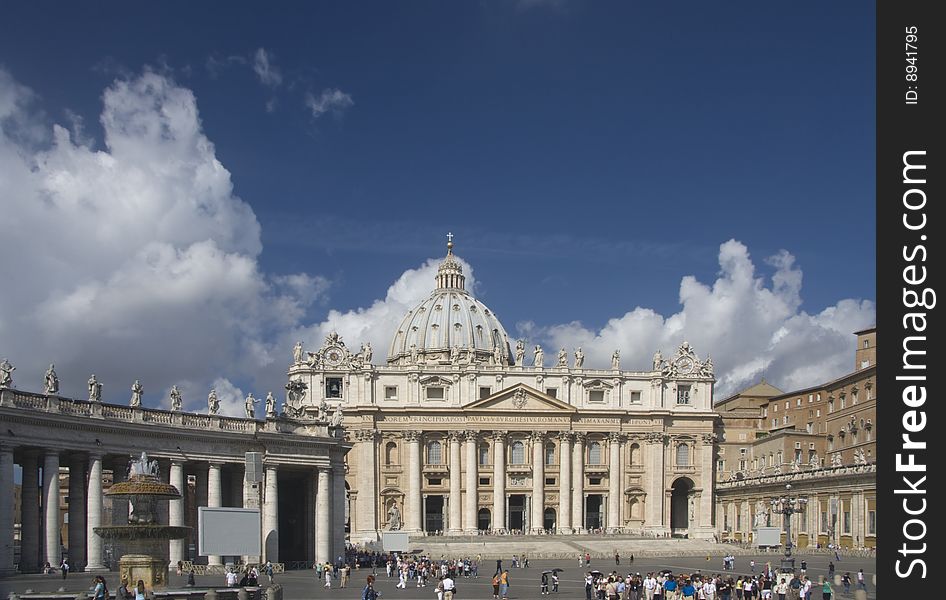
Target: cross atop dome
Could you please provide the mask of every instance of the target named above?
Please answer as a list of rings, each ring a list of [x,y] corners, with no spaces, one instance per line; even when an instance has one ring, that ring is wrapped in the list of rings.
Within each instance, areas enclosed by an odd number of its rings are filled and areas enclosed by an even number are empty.
[[[447,237],[447,255],[438,269],[438,273],[436,277],[436,285],[437,289],[455,289],[464,290],[465,286],[465,278],[462,273],[462,267],[453,254],[453,236],[452,232],[448,232]]]
[[[447,237],[448,242],[447,245],[448,251],[448,255],[452,254],[453,242],[453,234],[450,232],[448,232]]]

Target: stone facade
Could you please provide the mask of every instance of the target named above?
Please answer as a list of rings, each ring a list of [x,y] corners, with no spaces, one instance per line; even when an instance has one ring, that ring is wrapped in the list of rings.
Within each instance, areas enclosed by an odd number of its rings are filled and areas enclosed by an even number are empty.
[[[711,360],[701,360],[686,342],[667,360],[658,354],[644,370],[621,370],[619,352],[614,352],[609,369],[586,369],[580,348],[573,359],[565,349],[549,352],[510,341],[497,316],[465,290],[462,269],[448,243],[448,253],[440,267],[432,295],[406,315],[393,338],[385,365],[375,365],[368,345],[353,353],[338,335],[331,334],[317,351],[304,352],[298,345],[288,372],[290,384],[304,391],[296,409],[307,414],[331,413],[337,405],[343,409],[345,429],[354,447],[347,458],[346,483],[348,489],[351,542],[375,541],[383,530],[395,527],[413,534],[645,532],[661,535],[673,532],[698,537],[713,537],[713,450],[715,414],[712,405],[714,378]]]

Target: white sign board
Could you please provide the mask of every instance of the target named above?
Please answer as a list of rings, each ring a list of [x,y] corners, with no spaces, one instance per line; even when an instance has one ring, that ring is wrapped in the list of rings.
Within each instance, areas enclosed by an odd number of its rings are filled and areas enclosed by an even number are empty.
[[[198,554],[202,556],[214,555],[229,556],[259,556],[261,552],[261,525],[259,509],[252,509],[221,507],[198,507]]]
[[[382,531],[382,548],[384,552],[410,552],[409,536],[408,532],[390,531]]]
[[[781,546],[781,529],[778,527],[757,527],[755,531],[754,541],[755,545],[760,547],[765,546]]]

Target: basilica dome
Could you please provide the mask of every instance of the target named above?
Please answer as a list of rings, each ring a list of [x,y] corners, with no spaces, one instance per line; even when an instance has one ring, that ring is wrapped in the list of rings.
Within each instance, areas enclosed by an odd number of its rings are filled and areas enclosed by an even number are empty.
[[[447,255],[438,269],[435,291],[404,317],[394,335],[390,348],[388,362],[394,364],[431,364],[470,363],[511,364],[508,335],[496,316],[489,308],[466,291],[462,266],[453,254],[453,243],[449,240]]]

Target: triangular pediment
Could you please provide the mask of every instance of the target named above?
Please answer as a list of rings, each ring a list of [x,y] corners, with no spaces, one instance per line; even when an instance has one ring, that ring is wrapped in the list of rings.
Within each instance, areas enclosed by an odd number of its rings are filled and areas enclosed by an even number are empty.
[[[494,411],[527,413],[536,412],[562,412],[573,413],[578,412],[576,408],[525,384],[516,384],[463,407],[462,411]]]

